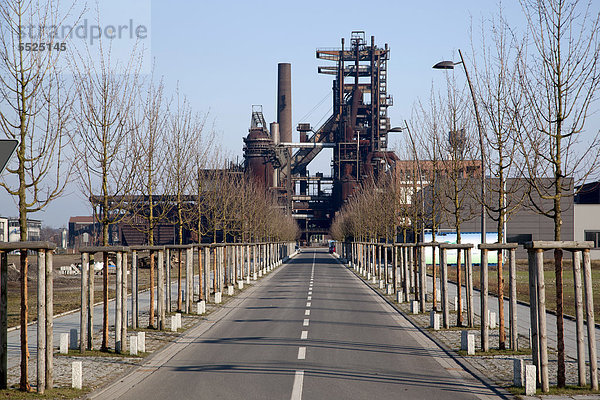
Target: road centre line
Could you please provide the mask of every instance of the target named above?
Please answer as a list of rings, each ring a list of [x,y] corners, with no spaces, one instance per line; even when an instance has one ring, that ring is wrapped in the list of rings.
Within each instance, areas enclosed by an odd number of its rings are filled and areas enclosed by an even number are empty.
[[[298,352],[298,359],[300,360],[304,360],[306,357],[306,347],[299,347]]]
[[[297,370],[295,374],[292,393],[291,398],[291,400],[301,400],[302,396],[303,383],[304,371],[302,370]]]

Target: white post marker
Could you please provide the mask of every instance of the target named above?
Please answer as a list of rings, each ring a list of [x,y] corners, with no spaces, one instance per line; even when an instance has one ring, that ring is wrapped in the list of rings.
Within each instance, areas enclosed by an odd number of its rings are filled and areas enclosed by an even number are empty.
[[[489,328],[492,329],[496,329],[497,325],[496,324],[497,320],[496,319],[496,313],[494,312],[490,312],[489,324]]]
[[[174,315],[172,316],[171,317],[171,331],[173,332],[177,332],[177,319],[175,315]]]
[[[302,331],[301,336],[301,340],[306,340],[308,336],[308,331]]]
[[[72,363],[72,388],[78,389],[82,389],[82,362],[80,361],[75,361],[73,362]]]
[[[411,303],[411,313],[414,314],[418,314],[419,312],[419,302],[415,300],[414,299]]]
[[[214,300],[215,304],[220,304],[222,300],[222,296],[221,292],[216,292],[214,295]]]
[[[203,315],[206,311],[206,304],[204,300],[197,302],[197,314],[199,315]]]
[[[523,359],[514,359],[513,362],[513,385],[516,387],[523,387],[524,381],[525,367],[525,363]]]
[[[525,365],[525,392],[526,396],[534,396],[536,393],[536,365]]]
[[[138,337],[136,336],[130,336],[129,351],[130,355],[134,355],[137,356],[138,352]]]
[[[137,343],[138,341],[138,351],[143,353],[146,352],[145,341],[145,332],[142,331],[137,333],[138,338]]]
[[[309,326],[309,319],[304,319],[303,324],[303,326]]]
[[[68,354],[69,342],[69,334],[67,333],[61,333],[60,336],[60,343],[59,350],[60,354]]]

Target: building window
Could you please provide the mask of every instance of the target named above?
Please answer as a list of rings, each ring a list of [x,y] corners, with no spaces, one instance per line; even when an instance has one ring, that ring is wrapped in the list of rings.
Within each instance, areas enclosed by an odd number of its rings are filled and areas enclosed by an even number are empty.
[[[594,243],[594,248],[600,248],[600,231],[584,231],[585,241],[590,241]]]

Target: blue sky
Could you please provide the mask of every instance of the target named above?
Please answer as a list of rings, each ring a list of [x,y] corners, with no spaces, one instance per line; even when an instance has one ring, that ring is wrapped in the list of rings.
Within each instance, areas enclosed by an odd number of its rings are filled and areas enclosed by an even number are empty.
[[[164,76],[168,91],[173,93],[177,85],[189,98],[196,110],[210,113],[223,145],[233,157],[242,156],[242,138],[248,132],[252,104],[262,104],[267,122],[276,120],[276,75],[278,62],[290,62],[292,66],[293,123],[310,122],[315,126],[327,114],[331,104],[331,96],[309,116],[305,115],[331,92],[332,76],[317,74],[317,66],[328,64],[315,58],[315,48],[340,47],[340,37],[349,37],[352,30],[364,30],[369,38],[373,34],[378,45],[388,43],[391,49],[391,58],[388,67],[388,93],[394,96],[394,105],[389,112],[393,126],[397,126],[410,117],[413,105],[417,99],[428,99],[432,84],[445,88],[444,73],[430,69],[439,60],[455,58],[458,47],[470,54],[470,26],[480,24],[482,19],[490,18],[498,9],[497,2],[460,0],[448,1],[305,1],[293,2],[271,1],[172,1],[152,1],[150,38],[157,75]],[[64,198],[58,200],[45,211],[32,216],[56,227],[66,225],[70,216],[90,214],[90,210],[83,196],[77,194],[78,187],[71,184]],[[507,1],[503,6],[506,16],[518,26],[523,24],[519,1]],[[15,203],[4,192],[0,196],[0,215],[16,215]],[[311,171],[323,170],[328,173],[327,160],[321,159]]]

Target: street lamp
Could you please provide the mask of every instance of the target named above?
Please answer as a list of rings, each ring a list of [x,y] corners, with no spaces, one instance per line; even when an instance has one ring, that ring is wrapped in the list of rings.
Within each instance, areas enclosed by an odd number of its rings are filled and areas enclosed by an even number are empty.
[[[481,244],[486,243],[486,235],[485,200],[486,196],[485,183],[485,159],[483,129],[481,119],[478,110],[477,102],[473,86],[469,76],[468,72],[461,50],[458,49],[459,56],[461,61],[457,62],[449,61],[443,61],[439,62],[432,67],[435,69],[454,69],[455,66],[461,64],[463,67],[472,97],[474,110],[475,114],[479,136],[481,153]]]

